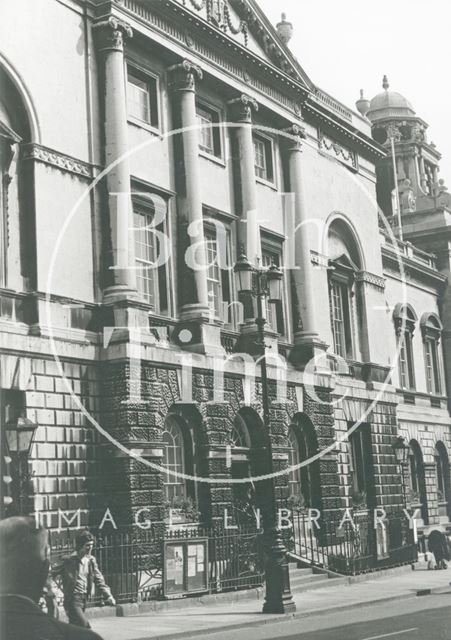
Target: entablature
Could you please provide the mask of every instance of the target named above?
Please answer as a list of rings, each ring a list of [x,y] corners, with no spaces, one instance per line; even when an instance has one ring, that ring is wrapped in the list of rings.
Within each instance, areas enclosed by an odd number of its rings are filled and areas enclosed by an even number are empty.
[[[304,116],[318,124],[318,119],[331,125],[348,141],[348,145],[355,146],[364,154],[372,158],[384,157],[385,151],[370,136],[360,130],[353,124],[358,116],[323,91],[312,85],[288,50],[281,42],[277,46],[283,50],[287,60],[293,58],[293,67],[278,68],[273,61],[264,59],[213,24],[189,10],[179,0],[154,0],[151,4],[138,0],[98,2],[96,13],[98,20],[110,15],[127,20],[136,31],[134,36],[155,39],[161,47],[168,47],[170,41],[178,45],[171,50],[171,56],[187,57],[204,66],[204,71],[216,77],[219,72],[226,81],[232,80],[232,84],[246,85],[246,90],[265,103],[274,112],[290,120],[300,119]],[[236,0],[236,4],[243,4],[241,0]]]

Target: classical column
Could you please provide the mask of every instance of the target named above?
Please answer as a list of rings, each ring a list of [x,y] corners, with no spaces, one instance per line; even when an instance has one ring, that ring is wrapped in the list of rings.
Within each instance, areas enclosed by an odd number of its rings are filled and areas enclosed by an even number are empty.
[[[107,168],[114,164],[108,171],[106,179],[107,184],[112,248],[111,284],[104,292],[105,300],[116,300],[136,297],[136,277],[134,252],[133,219],[131,196],[129,159],[123,156],[129,151],[128,142],[128,132],[125,89],[126,85],[123,45],[125,37],[132,37],[131,26],[111,16],[106,20],[99,22],[95,25],[99,55],[103,58],[104,89],[104,123],[105,145],[105,164]]]
[[[182,305],[181,316],[185,319],[207,318],[209,314],[205,249],[199,156],[199,134],[197,126],[195,95],[196,79],[201,80],[203,75],[200,67],[185,59],[181,64],[170,67],[169,72],[175,99],[175,111],[174,118],[177,127],[183,131],[176,142],[180,142],[179,155],[182,164],[177,169],[180,185],[178,189],[179,197],[179,216],[183,230],[182,246],[185,250],[181,265],[182,277],[180,281],[188,285],[183,287],[181,293]]]
[[[304,199],[303,177],[302,172],[302,142],[306,137],[304,128],[295,124],[286,130],[289,135],[288,144],[288,155],[290,190],[293,195],[294,219],[294,263],[295,267],[292,271],[293,289],[293,304],[295,312],[294,340],[295,346],[290,357],[294,363],[304,364],[312,358],[325,352],[327,345],[319,338],[316,318],[315,297],[313,279],[313,272],[308,235],[308,228],[309,220]],[[326,361],[322,357],[319,368],[324,368]]]
[[[239,180],[237,197],[238,211],[240,217],[237,229],[239,249],[239,253],[244,252],[250,262],[255,265],[257,258],[261,258],[261,247],[259,229],[257,221],[257,199],[254,152],[252,132],[252,111],[258,111],[258,103],[249,96],[243,94],[239,98],[229,101],[232,121],[237,124],[235,128],[237,173]]]

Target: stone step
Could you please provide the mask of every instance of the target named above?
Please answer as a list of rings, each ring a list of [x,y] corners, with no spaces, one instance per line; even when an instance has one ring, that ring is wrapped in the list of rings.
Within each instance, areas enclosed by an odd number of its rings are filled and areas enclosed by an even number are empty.
[[[293,572],[295,573],[290,574],[290,584],[293,586],[301,585],[323,581],[328,579],[327,574],[315,574],[311,573],[308,575],[302,574],[297,576],[297,572]]]
[[[311,575],[312,573],[312,569],[308,567],[302,567],[298,568],[296,562],[292,563],[290,563],[289,566],[290,576],[293,575]]]
[[[312,582],[301,583],[293,585],[291,588],[294,593],[300,593],[302,592],[320,589],[325,589],[340,585],[348,584],[346,578],[327,578],[329,579]]]

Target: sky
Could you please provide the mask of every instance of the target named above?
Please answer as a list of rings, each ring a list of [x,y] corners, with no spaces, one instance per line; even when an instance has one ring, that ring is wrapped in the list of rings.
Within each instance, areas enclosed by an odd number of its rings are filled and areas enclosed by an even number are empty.
[[[289,46],[306,73],[314,83],[353,109],[361,88],[369,100],[382,90],[382,75],[387,74],[391,90],[399,92],[409,100],[417,114],[429,124],[428,139],[436,144],[443,157],[440,163],[441,175],[451,190],[451,83],[450,79],[451,57],[450,33],[451,7],[449,0],[380,0],[370,3],[363,0],[256,0],[273,24],[278,23],[282,10],[293,24],[294,32]]]

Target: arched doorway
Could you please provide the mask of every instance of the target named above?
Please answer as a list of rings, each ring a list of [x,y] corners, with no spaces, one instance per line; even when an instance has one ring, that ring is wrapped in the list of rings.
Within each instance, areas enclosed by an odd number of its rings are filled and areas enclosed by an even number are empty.
[[[409,444],[409,452],[408,465],[409,475],[408,500],[412,508],[416,508],[421,510],[421,517],[426,525],[428,522],[428,516],[427,499],[424,470],[423,457],[420,445],[416,440],[411,440]]]
[[[300,499],[300,503],[307,508],[320,508],[321,504],[321,490],[319,468],[318,460],[311,461],[306,464],[299,467],[298,465],[303,462],[308,461],[318,453],[318,445],[315,430],[313,424],[307,416],[300,414],[293,419],[288,429],[289,458],[288,462],[291,469],[289,473],[288,483],[289,487],[289,495]]]
[[[440,440],[436,445],[435,450],[435,458],[437,481],[437,496],[439,517],[447,520],[451,519],[451,497],[450,474],[449,459],[446,447]]]
[[[234,514],[234,521],[245,524],[254,524],[258,521],[256,509],[262,506],[265,496],[265,492],[261,481],[254,482],[253,478],[267,472],[264,467],[264,457],[263,453],[264,439],[263,425],[260,418],[256,412],[249,408],[242,408],[235,417],[230,434],[230,471],[232,479],[243,482],[232,482],[232,490]]]

